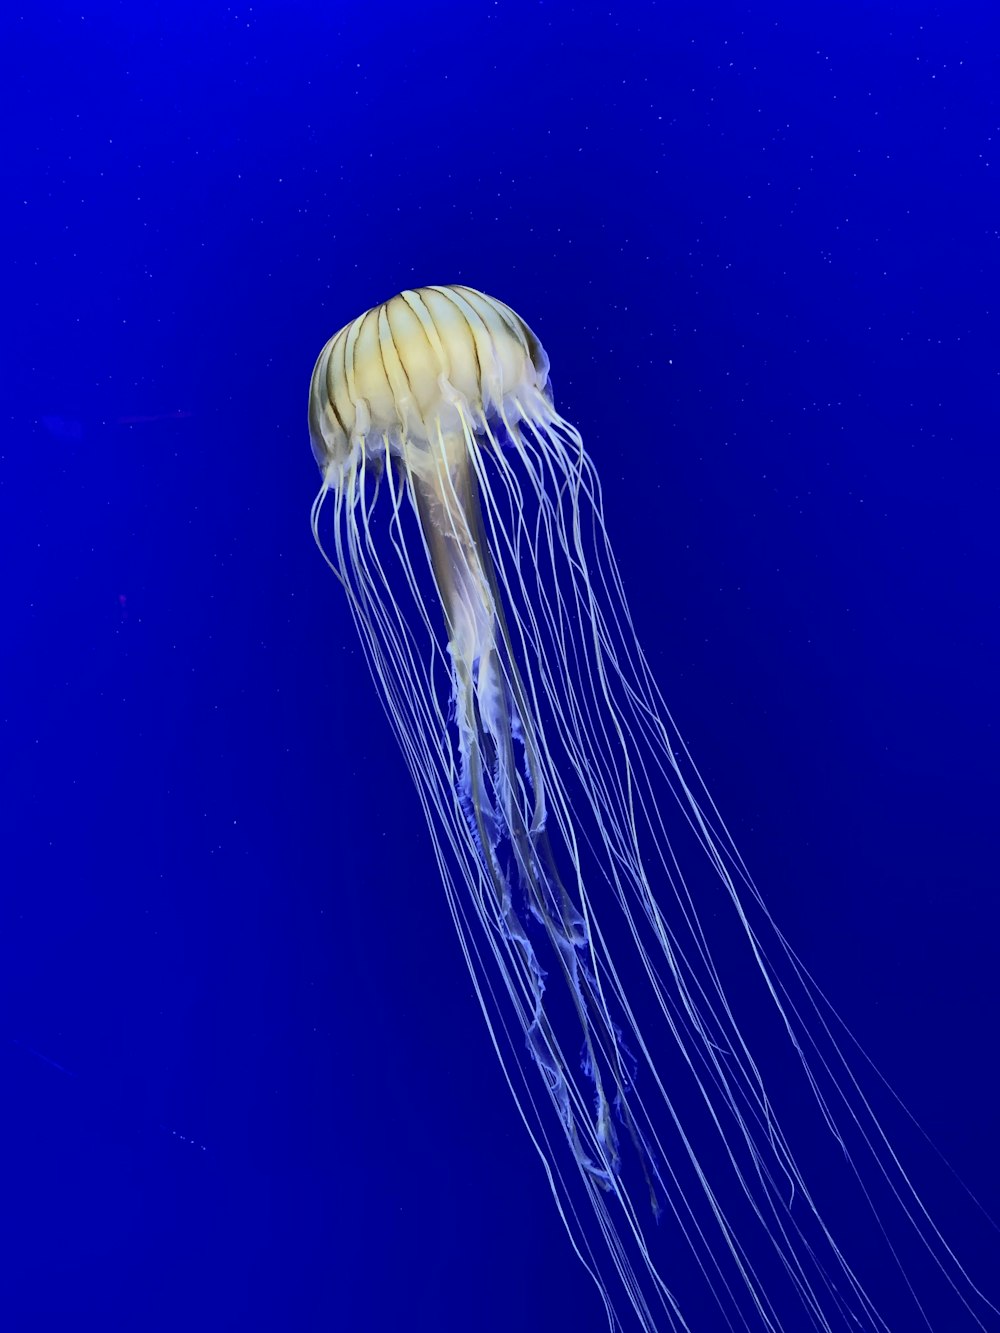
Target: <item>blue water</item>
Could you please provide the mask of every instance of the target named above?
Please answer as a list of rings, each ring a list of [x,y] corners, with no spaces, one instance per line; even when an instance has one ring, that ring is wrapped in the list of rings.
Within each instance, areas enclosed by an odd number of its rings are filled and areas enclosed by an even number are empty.
[[[558,406],[580,429],[603,474],[609,525],[643,640],[692,751],[776,917],[874,1060],[984,1207],[1000,1217],[997,806],[998,189],[997,20],[991,5],[654,4],[248,5],[48,5],[4,19],[6,166],[4,327],[2,817],[0,1322],[9,1331],[586,1331],[604,1328],[599,1302],[572,1254],[488,1042],[450,921],[418,803],[372,688],[340,590],[311,543],[307,512],[319,482],[304,423],[309,372],[326,337],[367,307],[410,285],[462,281],[502,298],[527,318],[549,351]],[[1000,1294],[1000,1238],[932,1171],[929,1201],[972,1272]],[[694,1333],[715,1327],[709,1305],[686,1310]]]

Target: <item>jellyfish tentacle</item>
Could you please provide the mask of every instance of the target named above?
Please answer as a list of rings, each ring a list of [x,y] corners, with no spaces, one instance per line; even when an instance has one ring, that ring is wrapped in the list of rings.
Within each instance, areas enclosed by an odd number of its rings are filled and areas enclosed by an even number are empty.
[[[639,642],[604,520],[600,480],[579,434],[555,409],[542,345],[511,308],[463,285],[406,291],[347,324],[326,344],[314,367],[309,406],[309,435],[324,481],[311,518],[318,544],[322,501],[331,494],[336,557],[326,557],[343,585],[376,683],[423,805],[453,921],[503,1073],[538,1152],[574,1248],[598,1286],[611,1330],[623,1328],[591,1241],[601,1239],[643,1333],[688,1330],[618,1152],[624,1125],[645,1175],[651,1210],[676,1222],[727,1328],[786,1329],[783,1301],[794,1300],[802,1327],[888,1333],[888,1325],[826,1224],[798,1161],[811,1132],[831,1133],[880,1228],[882,1206],[892,1205],[980,1330],[997,1311],[961,1265],[902,1165],[844,1048],[854,1041],[772,919],[670,715]],[[772,1084],[743,1033],[746,1000],[792,1048],[810,1096]],[[737,937],[749,965],[734,977],[716,966],[715,935],[729,948]],[[565,1177],[547,1127],[547,1101],[577,1170]],[[886,1227],[887,1256],[900,1267],[917,1315],[931,1320]],[[386,549],[375,510],[380,480],[391,498]],[[446,638],[426,585],[426,555],[445,614]],[[876,1195],[860,1171],[859,1151],[874,1158]],[[581,1196],[593,1207],[597,1231],[576,1210]],[[584,1035],[577,1068],[571,1056],[576,1022]],[[704,1124],[689,1132],[688,1103],[702,1111]],[[799,1110],[812,1119],[800,1135]]]

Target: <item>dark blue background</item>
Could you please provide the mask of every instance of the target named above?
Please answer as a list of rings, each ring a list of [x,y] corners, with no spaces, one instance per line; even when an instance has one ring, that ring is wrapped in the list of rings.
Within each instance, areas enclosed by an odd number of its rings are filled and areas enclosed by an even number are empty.
[[[992,4],[733,5],[500,3],[45,6],[4,19],[6,347],[4,351],[1,1043],[3,1135],[1,1319],[9,1330],[596,1330],[604,1326],[499,1073],[461,961],[416,800],[369,681],[340,592],[312,545],[307,510],[318,484],[303,419],[310,367],[325,338],[355,314],[407,285],[464,281],[505,299],[531,323],[550,353],[559,408],[581,428],[605,478],[608,517],[643,638],[688,741],[778,919],[889,1079],[986,1206],[998,1213],[997,757],[998,33]],[[998,1260],[970,1236],[973,1262],[988,1279]]]

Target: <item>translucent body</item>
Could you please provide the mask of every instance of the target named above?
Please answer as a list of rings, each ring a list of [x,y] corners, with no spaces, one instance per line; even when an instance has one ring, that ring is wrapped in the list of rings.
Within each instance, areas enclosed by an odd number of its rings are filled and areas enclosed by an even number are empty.
[[[405,293],[353,321],[326,344],[313,372],[309,411],[311,442],[324,479],[312,513],[318,543],[323,506],[333,504],[331,565],[342,582],[374,676],[424,807],[458,936],[509,1085],[541,1157],[572,1242],[600,1291],[611,1328],[689,1329],[673,1278],[697,1278],[716,1313],[709,1328],[889,1329],[827,1223],[799,1162],[817,1141],[825,1144],[883,1243],[910,1309],[902,1328],[925,1315],[924,1298],[904,1256],[914,1252],[930,1275],[930,1302],[950,1301],[961,1327],[982,1327],[995,1310],[976,1289],[926,1212],[842,1050],[852,1041],[776,927],[678,735],[638,643],[604,524],[598,478],[578,433],[552,407],[545,351],[510,308],[466,287],[433,287]],[[787,1066],[776,1083],[762,1069],[743,1024],[747,1011],[772,1063],[777,1050]],[[673,1222],[670,1242],[654,1219]]]

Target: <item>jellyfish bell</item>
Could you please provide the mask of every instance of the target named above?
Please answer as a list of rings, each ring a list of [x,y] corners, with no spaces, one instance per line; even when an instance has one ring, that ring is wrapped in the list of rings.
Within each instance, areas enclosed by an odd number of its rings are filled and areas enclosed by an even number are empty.
[[[314,453],[323,475],[332,484],[359,449],[379,457],[386,447],[401,456],[412,453],[411,464],[419,468],[420,454],[429,455],[432,441],[443,439],[460,452],[467,429],[482,433],[491,418],[520,420],[537,412],[546,395],[549,363],[540,343],[523,320],[504,304],[468,287],[425,287],[400,294],[345,326],[326,343],[317,361],[311,384],[309,422]]]
[[[323,481],[311,511],[315,541],[343,586],[375,683],[423,807],[447,902],[502,1071],[540,1157],[569,1239],[597,1287],[610,1328],[677,1333],[703,1327],[886,1331],[909,1326],[991,1329],[999,1312],[962,1266],[885,1132],[850,1034],[775,924],[674,723],[639,643],[603,516],[600,481],[580,435],[552,403],[548,357],[527,324],[508,306],[466,286],[433,286],[402,293],[344,326],[322,349],[311,379],[308,429]],[[879,1301],[827,1219],[845,1196],[869,1232],[895,1284]],[[820,1147],[839,1165],[833,1175],[805,1165]],[[705,1299],[711,1313],[687,1319],[692,1299]],[[894,1325],[884,1300],[908,1312]]]

